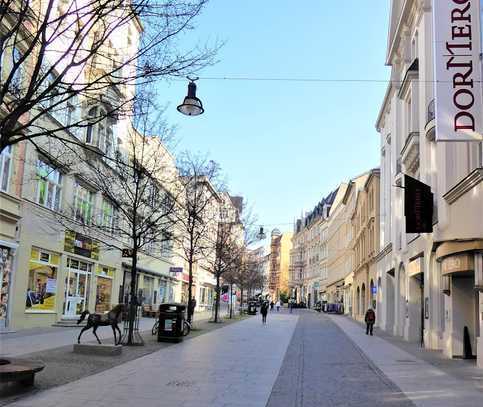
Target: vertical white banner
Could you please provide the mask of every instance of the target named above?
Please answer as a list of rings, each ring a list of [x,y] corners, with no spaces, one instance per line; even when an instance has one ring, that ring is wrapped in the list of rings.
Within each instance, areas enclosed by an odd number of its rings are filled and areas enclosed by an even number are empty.
[[[483,95],[481,49],[481,39],[480,0],[433,0],[433,30],[434,36],[435,100],[436,141],[483,141]]]

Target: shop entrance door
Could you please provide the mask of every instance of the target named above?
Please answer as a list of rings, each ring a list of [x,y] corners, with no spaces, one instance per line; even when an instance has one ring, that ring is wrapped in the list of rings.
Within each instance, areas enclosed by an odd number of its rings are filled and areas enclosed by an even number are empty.
[[[87,308],[90,289],[91,269],[91,264],[68,258],[67,273],[65,284],[66,290],[65,289],[64,318],[76,318]]]

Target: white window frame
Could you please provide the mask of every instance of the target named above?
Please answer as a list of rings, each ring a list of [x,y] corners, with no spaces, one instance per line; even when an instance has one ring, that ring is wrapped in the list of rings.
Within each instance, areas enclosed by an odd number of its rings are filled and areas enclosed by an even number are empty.
[[[63,176],[61,172],[46,161],[40,158],[37,162],[36,168],[37,184],[36,202],[42,206],[55,211],[61,211],[62,195],[62,184]],[[45,201],[41,202],[41,183],[45,181]],[[46,175],[39,173],[43,168],[47,171]],[[50,206],[49,203],[49,196],[51,195]]]
[[[12,172],[13,151],[13,147],[9,144],[2,152],[0,156],[0,191],[7,192],[9,191],[10,184]]]
[[[109,233],[114,235],[117,224],[117,211],[114,204],[111,201],[104,197],[102,200],[100,216],[100,222],[102,227]],[[110,209],[110,215],[106,216],[106,212],[105,210],[108,206]]]
[[[76,180],[74,184],[74,193],[73,216],[74,220],[82,223],[88,225],[92,223],[92,217],[94,209],[94,199],[95,193],[89,189],[84,186]],[[79,200],[83,203],[87,204],[84,209],[80,208],[80,212],[84,211],[87,213],[79,213],[83,216],[78,216],[78,210]]]

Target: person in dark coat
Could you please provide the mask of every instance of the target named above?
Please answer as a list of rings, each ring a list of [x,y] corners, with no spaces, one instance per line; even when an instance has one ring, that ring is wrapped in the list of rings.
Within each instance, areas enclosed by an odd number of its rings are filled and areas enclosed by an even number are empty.
[[[265,324],[266,324],[266,322],[268,311],[269,306],[268,302],[265,301],[261,306],[260,312],[262,316],[262,323]]]
[[[373,335],[373,328],[376,318],[375,312],[370,307],[365,314],[366,330],[366,335]]]

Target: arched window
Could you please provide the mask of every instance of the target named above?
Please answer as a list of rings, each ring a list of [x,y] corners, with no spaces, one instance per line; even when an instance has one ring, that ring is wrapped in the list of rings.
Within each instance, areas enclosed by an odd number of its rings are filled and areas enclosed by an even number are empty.
[[[361,305],[360,307],[361,311],[361,315],[364,315],[366,310],[365,308],[366,306],[366,288],[364,283],[362,284],[361,293]]]
[[[114,138],[113,131],[114,121],[108,114],[104,107],[97,105],[92,107],[88,110],[87,117],[89,123],[86,129],[85,138],[85,143],[97,147],[109,157],[113,157],[115,149],[114,144]]]

